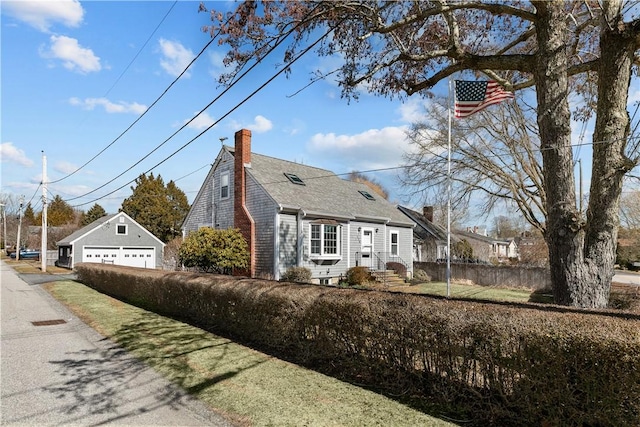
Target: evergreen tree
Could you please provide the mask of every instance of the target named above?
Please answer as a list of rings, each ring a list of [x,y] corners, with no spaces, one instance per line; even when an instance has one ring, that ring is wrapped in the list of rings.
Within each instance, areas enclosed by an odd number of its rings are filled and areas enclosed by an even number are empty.
[[[49,227],[53,227],[76,223],[76,213],[74,209],[58,195],[56,195],[47,208],[47,224]],[[39,212],[36,219],[36,223],[42,223],[42,212]]]
[[[189,209],[189,205],[185,194],[171,180],[166,187],[161,176],[155,177],[152,172],[149,176],[142,174],[135,180],[135,186],[131,187],[133,194],[124,201],[120,209],[165,243],[180,234],[180,226]]]
[[[31,203],[28,203],[24,211],[23,216],[23,223],[27,225],[35,225],[36,223],[36,217],[33,209],[31,205]]]
[[[81,221],[81,226],[85,226],[93,222],[107,214],[103,207],[96,203],[85,213],[83,213]]]

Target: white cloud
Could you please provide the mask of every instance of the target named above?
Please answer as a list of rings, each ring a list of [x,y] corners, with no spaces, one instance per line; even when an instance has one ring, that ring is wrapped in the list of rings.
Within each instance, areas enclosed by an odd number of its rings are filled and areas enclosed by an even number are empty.
[[[3,11],[9,15],[24,22],[37,29],[43,32],[49,32],[52,25],[56,23],[60,23],[68,27],[78,27],[83,19],[84,10],[78,0],[59,0],[53,1],[7,1],[2,4]]]
[[[53,170],[62,174],[67,175],[77,171],[78,167],[75,165],[71,163],[64,161],[59,161],[53,166]]]
[[[366,170],[379,169],[399,166],[403,163],[402,155],[411,149],[406,137],[407,127],[401,127],[386,127],[382,129],[373,129],[354,135],[318,134],[313,136],[307,146],[308,150],[314,158],[323,158],[339,164],[345,169],[352,170]]]
[[[213,78],[217,80],[222,73],[225,72],[225,66],[223,62],[224,56],[219,52],[213,51],[208,53],[209,61],[211,66],[210,73]]]
[[[28,158],[25,154],[24,151],[14,146],[12,142],[8,142],[0,144],[0,162],[15,163],[25,167],[29,167],[33,166],[33,161]]]
[[[187,127],[198,130],[203,130],[209,128],[215,121],[207,112],[203,112],[190,123]],[[182,123],[186,123],[188,120],[186,120]],[[194,112],[194,115],[198,113]]]
[[[400,114],[400,120],[405,123],[416,123],[425,120],[425,107],[426,101],[423,99],[418,97],[414,97],[409,99],[405,102],[401,104],[398,110]]]
[[[159,42],[161,52],[163,56],[160,62],[162,68],[169,74],[176,77],[183,71],[195,56],[195,55],[191,50],[184,47],[181,43],[164,39],[160,39]],[[186,72],[183,77],[190,77],[190,73]]]
[[[253,123],[245,124],[239,122],[233,121],[230,123],[229,127],[235,130],[242,129],[246,129],[250,130],[255,133],[263,133],[268,131],[272,129],[273,125],[271,121],[263,116],[259,115],[254,118]]]
[[[48,50],[41,50],[41,56],[48,58],[58,59],[62,61],[64,67],[70,70],[84,74],[101,70],[100,58],[95,55],[91,49],[85,48],[79,45],[78,40],[70,37],[52,35],[50,38],[50,45]]]
[[[105,98],[87,98],[83,100],[75,97],[69,99],[69,103],[74,106],[78,106],[86,110],[92,110],[98,107],[103,107],[107,113],[128,113],[141,114],[145,112],[147,108],[145,105],[139,104],[134,102],[130,103],[122,101],[112,102]]]
[[[247,127],[253,132],[259,133],[263,133],[268,131],[272,129],[273,125],[271,121],[263,116],[259,115],[254,118],[254,123]]]

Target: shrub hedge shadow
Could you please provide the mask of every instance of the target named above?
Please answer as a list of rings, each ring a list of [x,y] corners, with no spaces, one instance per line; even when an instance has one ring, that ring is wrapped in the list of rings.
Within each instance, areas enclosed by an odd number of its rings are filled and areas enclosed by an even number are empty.
[[[587,425],[640,426],[640,321],[637,316],[574,310],[555,306],[543,307],[451,300],[416,295],[315,286],[218,275],[134,269],[100,264],[80,264],[75,268],[80,281],[99,291],[159,313],[187,320],[207,329],[319,371],[392,395],[409,397],[414,406],[437,407],[448,417],[468,420],[468,425]]]

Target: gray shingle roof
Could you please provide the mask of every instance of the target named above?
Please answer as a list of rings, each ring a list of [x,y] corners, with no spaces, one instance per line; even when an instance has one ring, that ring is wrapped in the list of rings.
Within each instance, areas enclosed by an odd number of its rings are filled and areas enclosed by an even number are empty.
[[[295,210],[302,209],[307,215],[314,216],[328,217],[386,222],[397,225],[414,226],[413,222],[396,209],[394,205],[376,194],[366,185],[342,179],[331,171],[258,154],[251,152],[251,167],[246,170],[253,177],[279,205],[286,209]],[[284,175],[286,173],[296,174],[305,184],[299,185],[292,182]],[[369,200],[358,191],[365,191],[374,196],[374,200]]]
[[[438,225],[430,221],[422,214],[418,212],[399,205],[398,209],[417,224],[414,233],[418,238],[423,239],[435,238],[436,240],[447,241],[447,231]],[[452,234],[452,241],[460,240]]]
[[[118,214],[113,214],[109,215],[106,215],[96,220],[82,228],[74,232],[57,243],[57,245],[70,245],[74,241],[85,234],[96,228],[102,224],[110,220]]]

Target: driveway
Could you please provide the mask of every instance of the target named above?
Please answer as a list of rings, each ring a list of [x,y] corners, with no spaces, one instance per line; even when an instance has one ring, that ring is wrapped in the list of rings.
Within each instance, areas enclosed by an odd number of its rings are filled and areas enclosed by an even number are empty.
[[[64,279],[64,275],[21,275],[32,284],[28,284],[1,260],[1,369],[0,426],[19,425],[103,425],[230,426],[226,421],[197,400],[192,398],[78,319],[40,287],[40,283]]]

